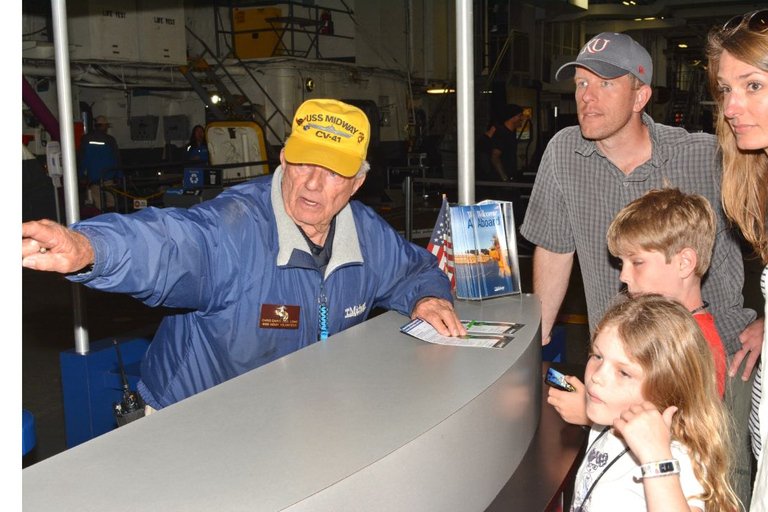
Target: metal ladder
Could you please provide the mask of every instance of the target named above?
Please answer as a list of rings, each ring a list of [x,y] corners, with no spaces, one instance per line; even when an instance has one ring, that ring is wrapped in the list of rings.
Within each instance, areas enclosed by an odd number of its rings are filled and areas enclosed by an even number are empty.
[[[180,71],[195,91],[205,103],[214,117],[218,120],[225,120],[234,117],[241,119],[248,119],[255,115],[257,122],[277,140],[282,138],[273,127],[274,122],[282,121],[290,131],[291,121],[280,109],[251,71],[239,58],[228,45],[229,53],[222,59],[218,58],[206,43],[187,26],[187,32],[201,44],[204,50],[198,57],[190,59],[190,65],[180,67]],[[273,108],[272,114],[265,118],[227,69],[224,61],[229,58],[236,60],[252,81],[262,92],[265,98]],[[231,110],[233,114],[229,115],[212,101],[209,91],[204,87],[203,83],[212,84]],[[243,101],[239,101],[230,91],[222,79],[226,77],[237,90]],[[205,77],[204,81],[199,80],[196,74],[203,73]],[[208,57],[215,62],[215,66],[211,66],[206,59]],[[248,112],[245,106],[251,107]]]

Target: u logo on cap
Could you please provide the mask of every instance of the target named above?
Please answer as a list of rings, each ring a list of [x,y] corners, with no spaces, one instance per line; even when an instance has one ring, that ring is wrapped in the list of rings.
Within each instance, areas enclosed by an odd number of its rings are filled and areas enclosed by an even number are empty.
[[[596,38],[589,41],[584,47],[581,52],[582,54],[586,52],[593,53],[597,53],[603,51],[607,46],[610,41],[609,39]]]

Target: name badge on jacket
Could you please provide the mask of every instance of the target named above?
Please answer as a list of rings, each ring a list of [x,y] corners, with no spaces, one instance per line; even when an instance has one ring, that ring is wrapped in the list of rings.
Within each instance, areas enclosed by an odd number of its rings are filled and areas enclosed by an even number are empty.
[[[262,304],[261,309],[259,326],[262,328],[281,329],[299,329],[299,324],[300,306],[290,305]]]

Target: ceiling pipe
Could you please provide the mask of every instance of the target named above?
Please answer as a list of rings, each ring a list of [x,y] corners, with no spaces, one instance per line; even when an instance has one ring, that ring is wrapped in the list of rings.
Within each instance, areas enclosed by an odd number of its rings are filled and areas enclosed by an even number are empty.
[[[156,69],[144,67],[105,65],[99,65],[99,68],[109,73],[128,80],[151,79],[162,79],[173,83],[178,82],[186,83],[182,75],[176,68],[166,69]],[[56,77],[56,69],[50,65],[41,66],[27,63],[22,66],[22,72],[25,76],[38,77]],[[85,67],[80,66],[72,68],[71,73],[73,79],[80,80],[89,75],[101,77],[92,66]],[[227,66],[227,70],[231,75],[243,76],[247,73],[239,66]],[[201,77],[205,74],[201,72]]]
[[[671,9],[685,10],[686,16],[680,16],[687,19],[692,13],[697,12],[704,16],[736,14],[747,11],[741,10],[751,2],[724,2],[720,0],[699,0],[694,9],[687,9],[693,3],[689,0],[658,0],[648,5],[636,5],[628,6],[621,4],[594,4],[589,6],[587,10],[574,13],[560,15],[546,21],[558,22],[582,20],[586,18],[603,18],[607,17],[632,19],[637,18],[665,16],[667,11]],[[705,15],[703,9],[708,9]]]

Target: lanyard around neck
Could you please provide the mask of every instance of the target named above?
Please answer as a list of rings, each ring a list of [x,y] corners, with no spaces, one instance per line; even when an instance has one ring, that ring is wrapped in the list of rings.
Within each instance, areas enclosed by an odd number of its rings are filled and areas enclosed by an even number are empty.
[[[583,512],[583,507],[600,479],[607,473],[611,466],[629,451],[629,447],[627,447],[607,464],[603,470],[592,483],[584,497],[579,507],[577,512]],[[588,457],[590,450],[594,447],[598,440],[610,430],[610,427],[605,427],[595,440],[590,445],[585,453],[585,457]]]
[[[709,303],[707,301],[703,301],[703,305],[691,311],[691,314],[694,315],[702,311],[703,311],[709,307]]]

